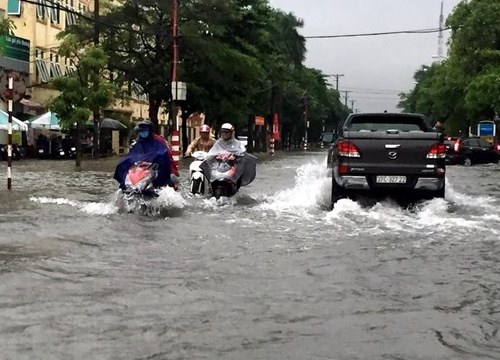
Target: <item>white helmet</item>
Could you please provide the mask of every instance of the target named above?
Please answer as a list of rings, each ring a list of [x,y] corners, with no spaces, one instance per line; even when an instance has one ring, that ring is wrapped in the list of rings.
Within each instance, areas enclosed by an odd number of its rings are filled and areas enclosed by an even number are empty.
[[[229,123],[223,123],[221,127],[221,131],[227,130],[225,131],[232,131],[230,132],[234,131],[234,130],[233,126]]]

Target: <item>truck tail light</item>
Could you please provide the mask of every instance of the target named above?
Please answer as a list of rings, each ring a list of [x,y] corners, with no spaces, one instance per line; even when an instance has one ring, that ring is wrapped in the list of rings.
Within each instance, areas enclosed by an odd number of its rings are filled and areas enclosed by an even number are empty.
[[[454,144],[454,150],[455,152],[459,152],[461,147],[461,143],[460,139],[457,139],[455,143]]]
[[[358,149],[355,145],[350,142],[346,140],[343,140],[338,142],[337,146],[338,154],[339,156],[355,158],[359,158],[361,157],[360,153]]]
[[[442,159],[446,157],[446,148],[445,144],[433,144],[429,149],[426,158],[429,159]]]

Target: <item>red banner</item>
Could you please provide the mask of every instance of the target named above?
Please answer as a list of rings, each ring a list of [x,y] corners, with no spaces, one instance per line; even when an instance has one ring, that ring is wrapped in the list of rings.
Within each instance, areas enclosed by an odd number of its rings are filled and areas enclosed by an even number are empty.
[[[279,118],[277,113],[274,113],[273,120],[273,139],[276,141],[280,141],[280,135],[279,122]]]

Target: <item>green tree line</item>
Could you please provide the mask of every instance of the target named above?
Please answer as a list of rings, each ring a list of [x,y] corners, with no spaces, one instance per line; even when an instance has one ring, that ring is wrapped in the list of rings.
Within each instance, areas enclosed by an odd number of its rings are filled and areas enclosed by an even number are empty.
[[[451,34],[448,45],[448,56],[445,61],[427,66],[423,66],[414,74],[415,86],[410,92],[400,94],[401,100],[398,106],[405,111],[423,113],[430,116],[436,121],[445,122],[446,133],[451,135],[466,134],[468,126],[477,124],[479,120],[494,119],[500,112],[500,1],[482,0],[464,0],[459,3],[447,19],[445,26],[451,30]]]
[[[310,139],[318,139],[323,127],[330,129],[341,119],[347,115],[348,109],[341,103],[338,92],[331,88],[322,72],[304,65],[306,52],[305,39],[299,32],[304,23],[294,15],[271,7],[267,0],[181,0],[179,4],[179,38],[180,60],[178,67],[178,80],[188,83],[188,99],[181,103],[183,109],[192,112],[204,112],[210,125],[218,126],[224,122],[232,122],[238,130],[246,128],[249,117],[253,115],[265,115],[277,112],[282,120],[282,135],[299,139],[304,135],[305,120],[304,113],[306,106],[310,128]],[[149,118],[156,124],[161,106],[170,107],[171,58],[172,50],[172,1],[128,0],[117,6],[110,2],[102,3],[99,19],[95,19],[92,13],[86,14],[76,25],[72,25],[60,34],[60,38],[77,46],[62,46],[63,55],[68,55],[67,48],[72,48],[80,57],[87,48],[106,59],[103,84],[112,83],[115,87],[114,98],[124,102],[129,101],[132,88],[147,95],[149,103]],[[79,73],[89,74],[89,66],[76,62],[77,71],[69,76],[77,77]],[[93,45],[96,26],[99,33],[99,47],[104,54],[98,53]],[[58,82],[58,90],[64,92],[69,83]],[[74,123],[75,118],[67,117],[67,124]],[[80,84],[85,87],[88,83],[86,76]],[[88,67],[80,71],[81,66]],[[94,104],[85,104],[91,108]]]

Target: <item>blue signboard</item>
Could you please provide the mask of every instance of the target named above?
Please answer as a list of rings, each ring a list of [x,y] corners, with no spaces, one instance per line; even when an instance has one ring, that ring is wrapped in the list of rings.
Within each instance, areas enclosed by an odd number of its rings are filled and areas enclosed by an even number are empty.
[[[482,137],[485,136],[495,136],[496,126],[495,128],[495,123],[491,121],[482,121],[478,123],[478,136]]]

